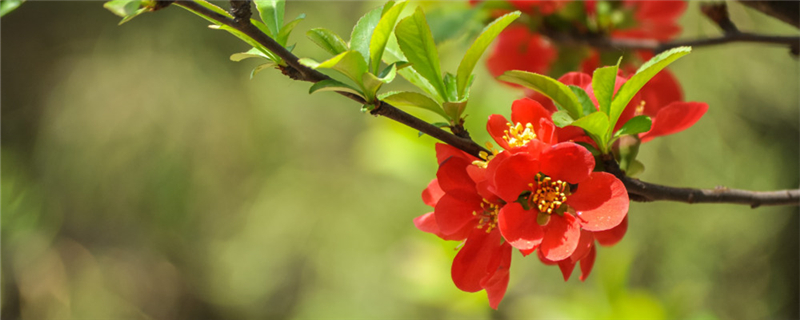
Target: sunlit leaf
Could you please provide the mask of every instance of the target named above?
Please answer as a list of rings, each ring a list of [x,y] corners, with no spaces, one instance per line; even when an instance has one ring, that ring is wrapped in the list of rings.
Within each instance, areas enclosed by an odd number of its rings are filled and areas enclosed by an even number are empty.
[[[521,13],[516,11],[502,16],[498,18],[484,28],[482,32],[472,44],[460,62],[457,72],[457,93],[458,98],[462,98],[469,79],[476,64],[481,56],[492,42],[508,25],[519,17]]]
[[[516,70],[506,72],[497,78],[500,80],[517,84],[532,89],[545,95],[566,110],[572,118],[579,118],[580,112],[582,108],[577,98],[570,88],[556,80],[546,76],[529,72]]]
[[[398,23],[395,32],[400,47],[408,61],[412,64],[412,68],[423,77],[435,88],[436,92],[444,101],[447,97],[444,84],[441,75],[438,53],[422,9],[418,7],[413,15],[405,18]]]
[[[335,91],[346,92],[350,93],[355,94],[364,98],[364,94],[351,86],[336,80],[332,79],[326,79],[313,84],[309,90],[309,94],[312,94],[316,92],[329,91]]]
[[[283,26],[283,21],[285,9],[285,0],[254,0],[257,9],[260,15],[262,20],[265,24],[270,32],[269,36],[274,39],[276,38]]]
[[[305,18],[305,14],[300,14],[298,17],[291,21],[281,28],[276,39],[275,40],[282,46],[286,46],[287,41],[289,36],[297,24]]]
[[[372,34],[369,46],[370,68],[373,73],[377,73],[379,69],[385,47],[400,14],[407,4],[406,2],[400,2],[388,9],[388,10],[384,7],[385,14],[381,17]]]
[[[425,109],[436,113],[447,119],[447,117],[437,102],[422,94],[415,92],[400,92],[394,91],[381,95],[380,94],[380,99],[390,103],[393,105],[401,107],[416,107]]]
[[[364,60],[365,64],[369,63],[368,59],[370,58],[370,42],[374,30],[380,20],[383,7],[379,7],[370,11],[359,19],[351,33],[350,44],[349,43],[350,50],[354,50],[360,53]]]
[[[606,67],[595,69],[592,79],[592,87],[596,99],[597,99],[600,111],[606,114],[610,114],[610,108],[614,93],[615,85],[617,74],[617,66],[608,66]]]
[[[306,33],[307,37],[323,49],[332,54],[337,55],[348,50],[347,44],[345,43],[343,39],[330,30],[322,28],[316,28],[310,30]]]

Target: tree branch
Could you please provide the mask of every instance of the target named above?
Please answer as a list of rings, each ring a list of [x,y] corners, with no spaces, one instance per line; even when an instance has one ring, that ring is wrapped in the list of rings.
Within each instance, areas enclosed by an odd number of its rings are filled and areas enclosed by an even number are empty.
[[[715,203],[746,204],[754,208],[764,205],[800,205],[800,189],[763,192],[751,191],[719,187],[710,189],[677,188],[649,183],[625,175],[611,155],[604,155],[603,160],[606,171],[613,174],[623,182],[632,201],[646,202],[664,200],[682,202],[691,204],[698,203]]]
[[[268,49],[284,60],[287,66],[282,68],[282,72],[296,80],[306,81],[315,83],[330,78],[320,72],[299,63],[297,57],[275,41],[266,35],[247,20],[235,20],[206,8],[193,1],[176,1],[175,4],[186,8],[206,16],[218,22],[240,31]],[[375,109],[370,112],[372,115],[381,116],[394,120],[468,153],[480,159],[480,152],[490,152],[473,141],[456,136],[409,114],[397,108],[386,102],[381,101]],[[344,92],[336,92],[363,105],[366,103],[362,98],[356,95]]]
[[[692,203],[720,203],[747,204],[754,208],[763,205],[800,205],[800,190],[788,190],[769,192],[756,192],[723,188],[712,190],[681,188],[676,188],[649,183],[628,177],[620,169],[613,156],[604,155],[606,171],[612,173],[624,183],[632,201],[650,201],[665,200]],[[297,57],[255,27],[247,19],[243,24],[242,19],[235,20],[207,9],[192,1],[178,1],[174,3],[199,13],[242,32],[264,46],[283,59],[288,66],[281,68],[282,72],[293,79],[311,82],[317,82],[330,78],[315,70],[300,64]],[[421,120],[385,102],[381,102],[371,113],[389,118],[406,125],[477,157],[481,151],[491,153],[470,139],[459,137]],[[366,102],[359,96],[343,92],[338,93],[362,104]],[[240,7],[236,10],[245,10]]]
[[[740,1],[739,2],[744,5],[776,18],[797,28],[800,28],[800,2],[796,1]]]

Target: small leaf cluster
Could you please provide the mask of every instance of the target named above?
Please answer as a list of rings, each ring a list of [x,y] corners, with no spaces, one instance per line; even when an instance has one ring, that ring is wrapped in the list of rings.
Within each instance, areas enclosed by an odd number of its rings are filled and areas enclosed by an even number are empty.
[[[539,74],[516,70],[508,71],[497,79],[521,85],[539,92],[552,99],[559,110],[553,114],[552,118],[557,127],[574,126],[582,128],[585,132],[596,144],[600,153],[607,154],[611,151],[611,145],[623,135],[636,135],[650,130],[652,122],[648,116],[641,115],[632,118],[616,131],[614,129],[622,113],[628,104],[645,84],[655,75],[677,59],[691,52],[691,47],[679,47],[664,52],[655,56],[640,67],[635,74],[622,85],[615,94],[615,85],[620,61],[614,66],[609,66],[597,69],[593,74],[591,86],[597,101],[597,108],[586,92],[582,88],[575,86],[568,86],[552,78]]]

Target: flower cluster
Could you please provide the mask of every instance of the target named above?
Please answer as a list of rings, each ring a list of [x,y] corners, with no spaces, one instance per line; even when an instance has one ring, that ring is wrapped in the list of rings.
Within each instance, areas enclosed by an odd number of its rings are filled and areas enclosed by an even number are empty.
[[[536,101],[527,98],[513,102],[510,122],[501,115],[490,115],[486,129],[502,150],[494,150],[492,155],[485,154],[483,159],[478,159],[447,145],[438,144],[436,150],[439,166],[436,179],[431,182],[422,195],[424,202],[433,207],[434,211],[414,219],[415,224],[420,230],[434,234],[443,239],[465,241],[454,260],[451,271],[453,281],[459,289],[470,292],[486,290],[492,308],[497,308],[507,289],[512,249],[518,249],[525,257],[535,251],[545,264],[558,264],[566,281],[578,263],[582,272],[580,279],[584,280],[591,270],[596,255],[595,240],[602,245],[613,245],[621,239],[627,228],[628,195],[622,182],[609,173],[595,171],[595,159],[587,149],[573,142],[562,142],[546,108]]]
[[[686,9],[686,2],[679,1],[522,1],[487,2],[471,0],[472,5],[481,5],[495,15],[517,10],[523,12],[523,18],[502,32],[497,39],[497,44],[487,60],[488,67],[493,76],[498,76],[509,70],[520,70],[556,76],[572,70],[577,70],[580,65],[593,61],[602,62],[607,65],[615,63],[618,57],[617,52],[606,56],[587,45],[583,45],[580,39],[589,40],[601,38],[633,40],[648,40],[664,42],[674,39],[682,30],[676,21]],[[641,57],[633,56],[625,57],[626,61],[638,59],[647,60],[652,53],[645,51],[638,52]]]

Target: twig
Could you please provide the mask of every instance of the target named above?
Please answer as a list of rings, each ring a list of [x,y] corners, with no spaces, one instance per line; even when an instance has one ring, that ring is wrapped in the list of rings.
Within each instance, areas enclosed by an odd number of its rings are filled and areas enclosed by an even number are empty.
[[[318,82],[330,78],[320,72],[299,63],[297,57],[264,33],[247,20],[238,22],[230,18],[208,9],[192,1],[178,1],[174,3],[204,15],[218,22],[236,29],[240,31],[268,49],[284,60],[290,70],[283,70],[284,74],[293,73],[293,79],[311,82]],[[466,152],[476,157],[480,157],[480,152],[489,152],[472,140],[458,137],[401,110],[386,102],[380,102],[379,106],[373,110],[370,114],[383,116],[406,125],[432,137]],[[357,95],[343,92],[336,92],[363,105],[365,101]]]
[[[730,189],[724,189],[709,190],[685,188],[676,188],[648,183],[628,177],[620,170],[618,165],[611,155],[605,155],[605,169],[619,178],[625,185],[632,201],[648,201],[665,200],[692,203],[720,203],[747,204],[754,208],[763,205],[800,205],[800,190],[788,190],[769,192],[758,192]],[[327,76],[298,62],[298,58],[276,42],[264,34],[249,22],[238,24],[232,19],[207,9],[194,2],[180,1],[174,3],[202,14],[221,23],[237,29],[269,49],[284,60],[288,66],[283,69],[284,74],[290,75],[293,79],[312,82],[317,82],[328,78]],[[477,157],[481,151],[489,152],[471,140],[458,137],[406,113],[399,109],[385,102],[381,102],[379,106],[370,113],[374,115],[380,115],[402,123],[406,125]],[[366,103],[359,96],[342,92],[338,93],[362,104]]]
[[[742,4],[776,18],[797,28],[800,28],[800,3],[797,1],[755,1],[751,0],[745,1],[738,1]]]
[[[604,163],[606,171],[613,174],[623,182],[632,200],[642,202],[646,202],[664,200],[682,202],[691,204],[698,203],[715,203],[746,204],[754,208],[764,205],[800,205],[800,189],[759,192],[720,187],[713,189],[678,188],[654,184],[626,176],[611,155],[604,155]]]

